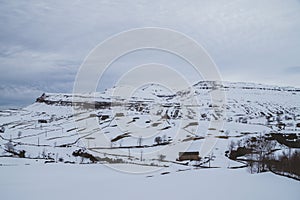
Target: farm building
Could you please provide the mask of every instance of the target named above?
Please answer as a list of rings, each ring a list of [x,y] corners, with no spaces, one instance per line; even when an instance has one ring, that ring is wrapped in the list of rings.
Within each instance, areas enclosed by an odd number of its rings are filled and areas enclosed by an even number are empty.
[[[196,161],[200,160],[199,153],[200,152],[179,152],[179,158],[176,160],[180,161],[191,160],[196,160]]]

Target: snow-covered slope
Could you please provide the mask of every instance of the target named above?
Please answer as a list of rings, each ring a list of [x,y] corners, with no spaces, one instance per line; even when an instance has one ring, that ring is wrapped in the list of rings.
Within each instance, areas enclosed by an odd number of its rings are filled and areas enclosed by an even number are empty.
[[[173,166],[175,171],[190,169],[194,167],[240,167],[245,165],[229,159],[224,155],[232,141],[238,142],[241,138],[271,133],[292,134],[299,136],[300,127],[300,90],[292,87],[280,87],[249,83],[237,83],[206,81],[202,81],[183,91],[171,91],[159,85],[151,84],[132,90],[125,86],[109,89],[102,93],[80,94],[59,94],[47,93],[38,98],[35,103],[20,110],[6,110],[0,111],[0,125],[3,130],[0,134],[1,157],[18,157],[41,160],[45,162],[84,163],[100,162],[114,167],[113,163],[129,163],[138,166],[151,166],[150,171]],[[200,152],[201,160],[188,162],[180,159],[180,152]],[[217,105],[212,102],[212,93],[218,90],[225,94],[225,98]],[[118,169],[130,172],[149,172],[147,167],[138,170]],[[200,148],[207,148],[205,156]],[[10,164],[9,159],[1,164]],[[124,94],[129,91],[134,91],[128,94]],[[208,143],[211,139],[212,143]]]
[[[33,194],[47,199],[60,198],[108,198],[113,199],[141,197],[145,199],[157,198],[156,191],[159,191],[160,198],[180,199],[188,197],[190,199],[208,198],[215,199],[251,199],[255,198],[274,199],[282,199],[288,195],[289,199],[298,199],[300,192],[295,188],[299,187],[299,178],[300,116],[300,90],[296,88],[269,86],[258,84],[202,81],[183,91],[172,91],[159,85],[151,84],[135,89],[124,86],[109,89],[102,93],[78,94],[59,94],[47,93],[37,98],[36,102],[22,109],[0,111],[0,173],[1,195],[8,198],[34,199]],[[218,91],[224,99],[214,99]],[[130,177],[131,173],[143,175]],[[79,165],[93,163],[97,165]],[[255,175],[247,172],[260,173]],[[94,193],[100,189],[100,194]],[[13,189],[14,193],[7,193]]]

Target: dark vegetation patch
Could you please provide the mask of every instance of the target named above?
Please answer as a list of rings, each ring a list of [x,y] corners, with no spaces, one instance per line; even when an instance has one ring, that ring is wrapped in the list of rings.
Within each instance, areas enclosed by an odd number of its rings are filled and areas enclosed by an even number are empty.
[[[75,151],[71,154],[76,157],[80,157],[89,159],[92,163],[94,163],[98,161],[98,159],[91,154],[88,153],[81,149]]]
[[[269,137],[267,138],[270,140],[275,140],[279,143],[291,148],[300,148],[300,137],[295,134],[285,134],[275,133],[271,133]]]
[[[70,132],[76,130],[78,128],[73,128],[68,130],[65,132]]]
[[[248,137],[237,142],[233,142],[230,144],[229,151],[226,151],[226,156],[233,160],[244,162],[247,164],[250,173],[260,173],[270,171],[276,174],[284,176],[298,180],[300,180],[300,153],[298,149],[299,137],[295,134],[286,134],[272,133],[262,136],[262,135],[254,137]],[[280,150],[283,148],[277,149],[278,145],[283,145],[287,147],[287,149]]]
[[[129,133],[125,133],[123,134],[118,136],[112,139],[111,142],[115,142],[124,138],[129,137],[130,137],[130,134]]]
[[[171,126],[167,126],[161,129],[162,130],[166,130],[170,128],[171,128]]]
[[[192,141],[193,140],[194,141],[204,139],[206,138],[204,137],[196,136],[198,137],[189,137],[182,140],[182,142]]]
[[[75,151],[71,154],[76,157],[80,157],[82,158],[82,162],[83,164],[83,160],[86,159],[90,160],[92,163],[101,162],[112,163],[110,164],[115,163],[124,163],[124,161],[123,160],[118,158],[116,159],[114,159],[106,157],[104,158],[96,157],[82,149],[80,149]]]
[[[228,136],[216,136],[216,138],[223,139],[228,139],[230,137]]]

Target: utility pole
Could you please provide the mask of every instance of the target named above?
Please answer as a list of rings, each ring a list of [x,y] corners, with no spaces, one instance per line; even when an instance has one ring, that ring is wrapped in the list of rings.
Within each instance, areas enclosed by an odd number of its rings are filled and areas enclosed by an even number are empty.
[[[140,161],[143,161],[143,150],[141,150]]]
[[[142,137],[139,137],[138,140],[137,144],[139,145],[137,146],[142,146]]]

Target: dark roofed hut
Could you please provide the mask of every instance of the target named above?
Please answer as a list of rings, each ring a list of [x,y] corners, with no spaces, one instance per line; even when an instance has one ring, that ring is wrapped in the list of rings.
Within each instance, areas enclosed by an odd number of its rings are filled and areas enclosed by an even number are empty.
[[[176,160],[180,161],[191,160],[189,161],[193,160],[198,161],[200,160],[199,153],[200,152],[179,152],[179,158]]]

